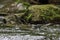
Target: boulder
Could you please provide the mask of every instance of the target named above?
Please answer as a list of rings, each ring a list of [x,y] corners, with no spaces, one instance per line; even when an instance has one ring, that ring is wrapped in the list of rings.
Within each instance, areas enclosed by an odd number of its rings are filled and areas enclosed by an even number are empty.
[[[34,5],[32,6],[31,6],[27,9],[29,10],[28,13],[25,14],[24,19],[33,23],[46,23],[51,22],[55,19],[56,20],[58,20],[54,18],[58,18],[59,20],[60,16],[60,8],[54,5]],[[27,15],[26,16],[26,14],[27,14]]]

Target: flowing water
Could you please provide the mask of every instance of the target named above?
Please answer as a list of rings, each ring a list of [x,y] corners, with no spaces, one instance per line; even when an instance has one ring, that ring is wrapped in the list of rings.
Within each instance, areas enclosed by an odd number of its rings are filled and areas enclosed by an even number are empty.
[[[38,24],[36,25],[32,24],[31,27],[33,27],[29,29],[31,30],[22,30],[18,27],[8,28],[2,28],[4,27],[0,28],[0,40],[60,40],[60,25],[58,24],[52,24],[54,25],[46,24]]]

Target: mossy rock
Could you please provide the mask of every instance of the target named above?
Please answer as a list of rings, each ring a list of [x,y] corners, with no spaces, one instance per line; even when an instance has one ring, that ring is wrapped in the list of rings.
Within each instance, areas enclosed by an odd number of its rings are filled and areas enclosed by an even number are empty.
[[[60,8],[54,5],[33,5],[28,8],[29,12],[26,14],[29,14],[24,17],[25,19],[25,20],[29,21],[29,20],[31,21],[34,22],[32,21],[36,22],[40,22],[38,23],[43,22],[49,22],[55,19],[55,18],[58,18],[59,20],[60,16]],[[30,20],[30,19],[31,19],[32,20]],[[57,20],[58,19],[56,19],[56,20]]]
[[[20,26],[21,30],[31,30],[32,27],[26,24],[22,24],[20,25],[21,27]]]
[[[13,15],[17,16],[19,18],[23,16],[25,13],[18,13]]]
[[[15,25],[11,24],[6,24],[5,27],[15,27]]]

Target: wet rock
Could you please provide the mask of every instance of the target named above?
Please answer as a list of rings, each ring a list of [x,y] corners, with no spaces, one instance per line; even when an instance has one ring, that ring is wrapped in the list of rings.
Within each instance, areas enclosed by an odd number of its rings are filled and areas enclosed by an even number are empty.
[[[24,7],[22,3],[18,3],[20,4],[17,4],[17,9],[20,10],[25,10],[27,8],[25,7]]]
[[[26,7],[22,4],[24,3],[18,3],[20,4],[14,3],[15,4],[11,4],[11,6],[7,8],[8,12],[13,13],[11,12],[18,13],[22,12],[23,13],[26,9]]]
[[[3,8],[5,6],[2,4],[0,4],[0,8]]]
[[[6,17],[0,16],[0,25],[1,23],[6,24],[7,22],[5,18]]]

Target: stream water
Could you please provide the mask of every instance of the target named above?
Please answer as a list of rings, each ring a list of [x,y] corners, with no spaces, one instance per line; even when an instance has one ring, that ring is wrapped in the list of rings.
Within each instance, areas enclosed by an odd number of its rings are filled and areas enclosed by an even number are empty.
[[[21,29],[16,27],[14,28],[0,28],[0,40],[60,40],[60,25],[58,24],[52,24],[54,25],[46,24],[42,24],[44,25],[39,24],[37,25],[32,25],[31,31],[29,30],[30,31],[26,30],[21,30]]]

